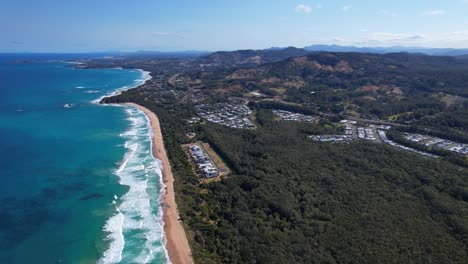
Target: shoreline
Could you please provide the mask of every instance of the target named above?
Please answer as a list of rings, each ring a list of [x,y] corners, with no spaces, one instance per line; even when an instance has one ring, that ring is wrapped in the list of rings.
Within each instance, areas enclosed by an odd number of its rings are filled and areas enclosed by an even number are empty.
[[[100,104],[103,99],[109,97],[120,95],[123,92],[132,89],[136,88],[145,84],[150,80],[152,79],[151,72],[140,69],[127,69],[130,70],[136,70],[140,72],[142,77],[134,81],[136,81],[141,82],[133,85],[124,86],[117,89],[111,92],[91,101],[91,103],[98,104]],[[116,68],[106,68],[109,69],[118,69]],[[106,104],[102,104],[100,105],[104,105]]]
[[[161,201],[160,205],[163,210],[163,217],[165,241],[165,246],[168,253],[170,262],[176,264],[194,263],[193,260],[190,247],[183,227],[179,220],[179,216],[175,200],[174,179],[164,145],[159,120],[155,113],[140,105],[133,103],[126,103],[123,105],[131,106],[137,108],[144,113],[147,117],[149,119],[152,133],[152,153],[154,157],[162,162],[162,180],[165,185],[165,193],[160,197]]]

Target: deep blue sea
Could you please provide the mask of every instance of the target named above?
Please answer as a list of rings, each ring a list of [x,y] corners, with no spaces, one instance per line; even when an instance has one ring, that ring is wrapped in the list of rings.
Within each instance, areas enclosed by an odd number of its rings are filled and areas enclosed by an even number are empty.
[[[135,108],[119,106],[102,106],[92,102],[99,98],[120,89],[126,89],[142,83],[148,74],[138,70],[106,69],[75,69],[73,64],[57,61],[27,62],[17,60],[39,59],[50,60],[81,58],[87,55],[63,55],[5,54],[0,56],[0,235],[0,263],[166,263],[167,259],[163,241],[163,234],[158,197],[161,185],[160,162],[151,156],[150,132],[146,116]]]

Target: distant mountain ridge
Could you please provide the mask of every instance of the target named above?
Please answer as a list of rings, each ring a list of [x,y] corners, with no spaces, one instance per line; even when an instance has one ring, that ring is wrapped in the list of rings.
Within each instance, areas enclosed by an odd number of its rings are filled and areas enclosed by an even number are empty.
[[[203,67],[210,66],[235,66],[246,67],[259,65],[261,64],[279,61],[292,57],[302,56],[311,53],[304,49],[292,47],[287,48],[276,48],[261,50],[247,50],[227,51],[223,51],[215,52],[205,56],[200,57],[193,62],[195,64]]]
[[[403,52],[414,53],[421,53],[429,55],[440,56],[457,56],[464,55],[468,54],[468,49],[439,48],[433,48],[411,47],[396,46],[390,47],[360,47],[350,46],[328,45],[311,45],[303,48],[308,51],[315,51],[338,52],[348,52],[371,53],[376,53],[380,54],[389,53]]]
[[[141,50],[139,51],[129,53],[125,53],[123,54],[127,57],[138,58],[152,57],[157,58],[169,58],[188,57],[196,57],[206,55],[212,53],[208,51],[197,51],[193,50],[181,51],[153,51]]]
[[[264,64],[249,68],[241,67],[227,73],[223,78],[227,81],[237,81],[244,82],[253,81],[267,87],[281,87],[285,89],[307,87],[319,87],[323,85],[337,89],[353,89],[357,86],[374,85],[381,87],[397,87],[404,93],[411,93],[415,91],[441,92],[466,97],[468,96],[465,86],[466,70],[468,66],[468,60],[453,56],[432,56],[423,54],[397,53],[378,54],[374,53],[342,52],[312,52],[306,55],[293,57],[283,60]]]
[[[212,67],[225,66],[230,67],[234,66],[239,67],[247,67],[256,66],[267,63],[275,62],[294,57],[303,56],[315,52],[346,52],[369,53],[379,54],[398,53],[405,52],[403,53],[422,54],[436,56],[460,56],[460,58],[468,58],[468,49],[436,48],[404,47],[400,46],[388,47],[360,47],[350,46],[328,45],[311,45],[303,48],[289,47],[284,48],[278,47],[272,47],[267,49],[257,50],[220,51],[209,54],[203,54],[192,62],[194,65],[202,67]]]

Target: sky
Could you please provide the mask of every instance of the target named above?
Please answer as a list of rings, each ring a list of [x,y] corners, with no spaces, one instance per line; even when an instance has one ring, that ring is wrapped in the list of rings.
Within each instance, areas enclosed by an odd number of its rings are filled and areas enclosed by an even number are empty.
[[[299,47],[315,44],[329,44],[380,47],[396,46],[468,48],[468,0],[348,0],[297,1],[290,0],[88,0],[0,0],[0,52],[86,52],[150,50],[167,51],[199,50],[206,51],[248,49],[257,49],[292,46]]]

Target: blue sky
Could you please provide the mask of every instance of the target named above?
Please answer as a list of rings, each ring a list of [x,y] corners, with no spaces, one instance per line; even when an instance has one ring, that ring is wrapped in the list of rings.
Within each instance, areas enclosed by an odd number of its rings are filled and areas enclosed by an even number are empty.
[[[468,48],[468,0],[398,0],[388,1],[370,0],[351,1],[336,0],[310,1],[274,0],[132,0],[0,0],[0,51],[7,52],[69,52],[155,50],[167,51],[182,50],[212,50],[259,49],[274,46],[291,46],[302,47],[313,44],[329,44],[367,46],[391,46],[395,45],[412,46]]]

